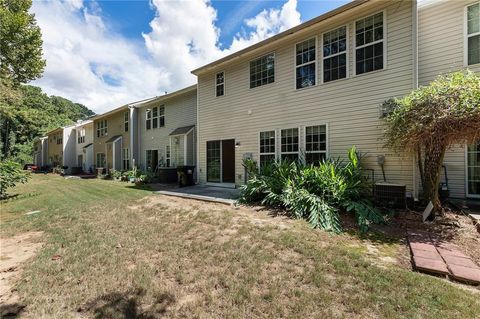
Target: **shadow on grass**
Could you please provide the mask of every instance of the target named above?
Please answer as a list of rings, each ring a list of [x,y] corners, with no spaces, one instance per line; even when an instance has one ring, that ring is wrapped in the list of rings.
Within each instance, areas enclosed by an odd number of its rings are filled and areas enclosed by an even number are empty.
[[[150,185],[146,184],[142,184],[140,185],[129,185],[125,187],[128,189],[133,189],[137,190],[150,191],[150,192],[154,190]]]
[[[84,309],[80,308],[78,312],[89,312],[93,314],[94,318],[137,319],[149,319],[158,318],[164,316],[167,311],[168,307],[175,303],[175,299],[173,295],[166,293],[157,295],[152,298],[147,298],[146,293],[144,289],[135,289],[135,290],[122,293],[117,292],[104,295],[87,303]]]
[[[13,303],[11,304],[4,304],[0,305],[0,318],[6,318],[4,319],[11,318],[17,318],[23,311],[26,306],[25,304]]]

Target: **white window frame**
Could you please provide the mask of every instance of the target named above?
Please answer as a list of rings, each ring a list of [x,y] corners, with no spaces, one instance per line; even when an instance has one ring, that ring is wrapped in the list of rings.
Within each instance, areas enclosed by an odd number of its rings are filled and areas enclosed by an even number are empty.
[[[386,10],[382,10],[363,16],[362,18],[358,19],[353,22],[353,35],[354,49],[352,53],[353,55],[353,72],[354,76],[361,76],[387,70],[387,37],[388,33],[387,26],[387,17]],[[357,46],[356,41],[356,25],[357,21],[359,21],[371,16],[374,16],[379,13],[383,13],[383,39],[381,40],[374,41],[370,43],[359,46]],[[357,74],[356,69],[356,53],[357,49],[360,49],[369,46],[374,45],[383,41],[383,67],[384,68],[368,72],[365,72],[361,74]]]
[[[165,145],[165,163],[166,167],[171,167],[171,145]]]
[[[302,140],[301,127],[288,127],[286,128],[282,128],[278,129],[279,131],[279,154],[278,156],[279,160],[282,160],[282,155],[297,154],[298,160],[300,163],[302,160],[300,156],[302,149]],[[289,130],[292,129],[297,129],[298,135],[298,151],[296,152],[282,152],[282,131],[285,130]]]
[[[80,144],[85,143],[85,128],[83,127],[76,131],[78,132],[77,143]]]
[[[467,67],[471,66],[472,65],[476,65],[480,63],[477,63],[469,65],[468,62],[468,39],[471,37],[480,35],[480,31],[476,33],[470,34],[468,34],[468,8],[475,5],[480,5],[480,1],[469,4],[464,7],[464,66]]]
[[[129,121],[130,123],[129,118],[129,111],[125,111],[127,112],[124,112],[124,132],[128,132],[130,128]]]
[[[261,162],[261,156],[264,155],[274,155],[274,160],[277,161],[278,159],[278,152],[277,148],[278,144],[278,130],[274,128],[270,129],[266,129],[258,132],[258,168],[260,168]],[[262,153],[261,150],[261,133],[270,132],[274,131],[275,142],[274,145],[274,152],[272,153]]]
[[[158,106],[158,128],[160,128],[165,127],[165,113],[166,111],[165,104],[161,104],[163,105]],[[163,119],[163,126],[161,123],[161,119]]]
[[[248,80],[249,88],[250,90],[255,89],[276,83],[277,62],[276,54],[275,50],[271,52],[267,53],[252,59],[248,61]],[[251,62],[258,60],[269,55],[273,55],[274,61],[274,65],[273,82],[257,86],[256,86],[252,88],[251,85],[251,65],[250,67]]]
[[[106,119],[102,119],[97,122],[96,133],[97,138],[107,136],[108,132],[108,123]]]
[[[318,153],[319,154],[324,153],[325,155],[325,159],[328,159],[329,155],[329,142],[328,144],[329,136],[329,128],[328,123],[313,123],[303,126],[302,152],[303,151],[305,156],[308,154]],[[307,138],[307,127],[312,127],[315,126],[324,126],[325,128],[325,151],[307,151],[306,144],[307,146],[306,136]],[[304,158],[303,160],[305,164],[306,162],[306,158]]]
[[[318,86],[319,82],[319,78],[318,75],[319,73],[318,54],[319,45],[317,36],[313,36],[315,37],[310,37],[294,44],[293,50],[293,54],[294,76],[294,90],[302,90]],[[301,88],[297,88],[296,81],[296,73],[298,68],[313,63],[315,63],[315,84],[310,86]],[[315,60],[300,65],[296,65],[297,45],[310,40],[314,38],[315,44]]]
[[[226,95],[225,75],[225,71],[220,71],[215,74],[215,80],[214,78],[215,84],[215,97],[221,97]],[[217,82],[217,78],[218,74],[220,74],[223,73],[223,82],[219,84]],[[221,95],[217,95],[217,88],[222,85],[223,85],[223,94]]]
[[[148,109],[148,107],[145,112],[145,129],[147,130],[151,130],[152,128],[152,109]],[[150,127],[148,127],[147,123],[151,124],[150,125]]]
[[[320,76],[321,84],[327,84],[333,82],[335,82],[347,79],[350,77],[350,65],[349,61],[350,55],[350,42],[349,44],[350,36],[350,29],[349,24],[345,24],[347,25],[342,25],[322,33],[320,41],[321,41],[321,48],[320,52],[321,58],[321,69]],[[346,56],[346,77],[341,79],[333,80],[326,82],[324,80],[324,60],[344,53],[345,52],[342,52],[330,55],[327,57],[324,56],[323,48],[324,44],[324,36],[325,34],[338,29],[342,27],[346,27],[346,52],[345,50]]]
[[[96,153],[95,162],[96,168],[105,168],[107,164],[106,155],[106,153],[102,152],[98,152]],[[101,155],[99,154],[103,154],[104,160],[104,164],[103,166],[99,166],[98,163],[98,155]]]
[[[131,167],[130,166],[129,149],[127,148],[122,148],[122,168],[123,170],[127,170]],[[129,165],[124,165],[127,163]]]

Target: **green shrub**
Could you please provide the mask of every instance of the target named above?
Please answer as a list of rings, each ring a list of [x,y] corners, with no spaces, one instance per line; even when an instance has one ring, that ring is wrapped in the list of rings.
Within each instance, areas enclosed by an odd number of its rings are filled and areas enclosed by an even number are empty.
[[[315,165],[305,165],[295,162],[275,162],[259,170],[256,164],[251,160],[245,160],[244,165],[249,172],[250,180],[241,189],[240,202],[246,203],[259,202],[265,205],[284,208],[292,215],[297,218],[305,218],[314,227],[340,233],[341,227],[339,216],[339,210],[344,210],[355,214],[360,230],[364,232],[368,230],[370,224],[384,222],[384,216],[368,201],[369,184],[363,176],[360,164],[360,160],[356,152],[356,148],[352,147],[348,153],[349,159],[347,163],[341,160],[326,160]]]
[[[26,183],[30,177],[30,174],[23,171],[18,163],[8,160],[4,161],[0,162],[0,199],[5,199],[7,196],[7,189],[14,187],[18,183]]]

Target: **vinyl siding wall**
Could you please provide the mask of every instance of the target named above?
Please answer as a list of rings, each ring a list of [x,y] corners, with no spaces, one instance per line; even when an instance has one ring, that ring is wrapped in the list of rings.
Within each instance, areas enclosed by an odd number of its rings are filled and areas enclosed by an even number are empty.
[[[76,137],[75,135],[76,151],[76,161],[77,163],[78,155],[82,155],[84,169],[88,171],[95,163],[96,159],[93,158],[93,154],[91,152],[87,153],[87,150],[82,147],[94,142],[93,141],[93,123],[77,126],[75,131]],[[79,133],[81,129],[85,129],[85,139],[83,143],[78,143],[78,139]]]
[[[59,157],[59,165],[62,165],[63,161],[63,143],[57,144],[56,141],[55,136],[58,140],[59,137],[63,139],[63,129],[62,129],[48,135],[47,144],[48,142],[48,156],[46,160],[47,164],[47,165],[52,166],[56,155],[58,159]]]
[[[235,149],[236,184],[242,184],[244,180],[242,162],[242,154],[252,152],[255,160],[259,160],[259,131],[300,127],[301,146],[304,139],[305,125],[328,124],[327,151],[330,157],[346,156],[348,149],[355,144],[358,150],[366,155],[364,162],[366,167],[374,170],[376,180],[381,179],[381,170],[377,163],[377,155],[386,155],[385,169],[387,181],[405,184],[411,192],[413,184],[413,173],[412,158],[406,155],[396,155],[382,147],[382,128],[383,120],[379,120],[379,107],[383,101],[389,98],[406,94],[413,88],[413,77],[412,1],[381,1],[365,5],[320,23],[306,33],[268,47],[208,73],[200,74],[198,78],[199,102],[199,143],[200,183],[206,182],[206,142],[210,140],[227,139],[233,138],[241,145]],[[295,71],[294,56],[295,44],[313,37],[317,37],[317,84],[321,78],[322,68],[322,54],[321,45],[322,33],[347,24],[348,28],[348,44],[349,78],[323,84],[295,91]],[[387,60],[385,70],[354,76],[354,21],[383,10],[386,14],[386,44]],[[249,61],[271,52],[275,52],[275,83],[249,89]],[[225,71],[225,96],[215,98],[215,74],[220,71]],[[279,138],[277,134],[277,152],[280,148]]]
[[[159,161],[165,158],[166,145],[170,145],[170,133],[177,128],[187,126],[196,125],[197,115],[197,108],[196,110],[197,99],[196,90],[162,101],[156,101],[145,105],[138,109],[139,146],[139,162],[135,164],[142,169],[146,169],[146,150],[158,150],[158,157]],[[161,105],[165,105],[165,126],[148,130],[146,128],[146,110]],[[175,163],[183,166],[183,144],[179,145],[181,159],[181,163]],[[174,146],[172,144],[172,160],[174,156],[173,151]],[[195,159],[193,158],[191,163],[195,165]]]
[[[426,85],[433,80],[440,74],[460,70],[466,68],[468,64],[464,61],[465,39],[464,27],[465,25],[465,7],[471,4],[478,3],[478,1],[466,0],[420,0],[418,3],[419,31],[418,39],[419,44],[419,85]],[[466,194],[465,184],[466,180],[465,171],[466,160],[465,155],[465,147],[462,145],[457,145],[447,152],[444,162],[446,167],[449,180],[450,196],[455,197],[463,198]],[[467,67],[476,72],[480,72],[480,64]]]
[[[107,116],[103,117],[99,119],[95,119],[93,124],[94,143],[94,147],[93,162],[96,167],[96,159],[97,153],[105,153],[107,157],[107,165],[110,170],[113,166],[113,150],[106,147],[105,142],[114,136],[118,135],[122,135],[122,148],[130,148],[130,132],[125,132],[124,127],[124,113],[130,111],[126,106],[125,108]],[[107,129],[108,135],[101,137],[97,137],[97,123],[102,119],[107,119]],[[133,128],[131,122],[129,125],[129,131]],[[121,161],[121,157],[116,159]]]

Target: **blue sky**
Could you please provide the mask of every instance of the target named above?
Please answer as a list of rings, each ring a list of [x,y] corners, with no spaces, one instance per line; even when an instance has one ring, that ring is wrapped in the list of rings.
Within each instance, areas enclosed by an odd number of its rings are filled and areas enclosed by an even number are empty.
[[[86,105],[99,113],[126,103],[179,89],[195,82],[195,77],[189,73],[193,69],[260,41],[349,2],[349,0],[287,0],[283,1],[175,0],[128,1],[96,0],[35,0],[31,11],[35,13],[43,34],[44,50],[47,66],[43,77],[34,83],[50,94],[61,95]]]

